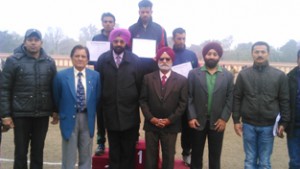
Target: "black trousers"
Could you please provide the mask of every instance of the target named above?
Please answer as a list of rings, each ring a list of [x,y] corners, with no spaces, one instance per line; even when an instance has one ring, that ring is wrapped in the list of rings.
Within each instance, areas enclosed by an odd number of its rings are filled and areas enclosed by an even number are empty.
[[[192,130],[192,148],[191,165],[190,169],[202,169],[203,167],[203,153],[205,145],[206,139],[207,138],[208,139],[209,163],[209,169],[220,169],[221,163],[221,153],[223,140],[224,132],[218,132],[209,128],[209,121],[206,122],[204,130],[200,131],[193,129]]]
[[[108,135],[109,149],[109,169],[134,169],[135,167],[135,152],[136,142],[138,134],[139,128],[137,125],[136,127],[123,131],[115,131],[107,130]]]
[[[14,169],[27,169],[27,156],[29,144],[30,142],[30,169],[42,169],[43,167],[43,155],[44,143],[48,129],[49,122],[49,118],[48,116],[46,117],[31,117],[13,118],[14,126],[15,124],[14,131],[14,141],[15,145],[14,160]]]
[[[146,158],[145,169],[157,169],[158,164],[159,144],[160,143],[161,144],[162,154],[162,169],[173,169],[174,167],[174,163],[175,149],[176,143],[177,133],[172,133],[161,131],[158,132],[146,131],[145,135],[146,141]]]
[[[187,156],[190,155],[191,149],[191,130],[193,130],[189,127],[188,123],[187,114],[187,110],[183,115],[181,121],[182,119],[182,123],[181,140],[182,154],[183,156]]]
[[[100,111],[98,111],[97,116],[97,142],[98,146],[100,144],[105,144],[106,140],[106,136],[105,138],[106,132],[104,124],[104,117],[102,112]]]

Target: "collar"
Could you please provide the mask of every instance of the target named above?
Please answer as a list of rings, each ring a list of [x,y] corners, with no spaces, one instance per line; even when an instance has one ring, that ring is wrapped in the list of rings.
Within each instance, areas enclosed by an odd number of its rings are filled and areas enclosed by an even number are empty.
[[[208,72],[207,67],[206,69],[205,63],[201,68],[200,70],[203,71]],[[221,67],[222,66],[217,65],[217,72],[222,72],[223,71]]]
[[[253,66],[253,68],[258,71],[260,72],[264,71],[268,66],[269,68],[269,62],[267,61],[261,64],[256,64],[254,61]]]
[[[164,75],[168,78],[166,78],[167,80],[170,76],[172,71],[170,70],[168,73],[164,74],[160,71],[159,72],[161,80],[163,75]]]
[[[120,56],[121,60],[123,59],[124,52],[123,52],[120,54],[119,55],[117,54],[113,51],[113,56],[116,61],[116,57],[119,56]]]
[[[81,71],[78,71],[74,66],[74,76],[77,77],[77,74],[80,72],[84,75],[81,76],[86,77],[86,69],[85,68]]]

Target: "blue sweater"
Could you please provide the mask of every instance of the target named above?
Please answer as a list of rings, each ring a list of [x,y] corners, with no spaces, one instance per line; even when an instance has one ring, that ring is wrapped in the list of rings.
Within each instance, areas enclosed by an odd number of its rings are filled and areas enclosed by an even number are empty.
[[[174,60],[173,65],[176,65],[188,62],[191,62],[192,63],[192,67],[195,68],[199,67],[198,60],[196,54],[192,51],[188,50],[184,48],[185,49],[179,49],[173,48],[173,49],[175,53],[175,62]]]

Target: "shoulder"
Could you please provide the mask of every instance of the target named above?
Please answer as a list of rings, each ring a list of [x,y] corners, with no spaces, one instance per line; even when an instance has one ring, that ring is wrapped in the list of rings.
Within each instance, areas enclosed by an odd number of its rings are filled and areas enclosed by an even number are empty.
[[[270,66],[270,69],[271,73],[276,74],[280,76],[284,75],[285,77],[285,73],[281,70],[272,66]]]
[[[187,78],[180,74],[173,71],[172,72],[172,73],[174,76],[175,77],[181,81],[186,81],[187,79]]]

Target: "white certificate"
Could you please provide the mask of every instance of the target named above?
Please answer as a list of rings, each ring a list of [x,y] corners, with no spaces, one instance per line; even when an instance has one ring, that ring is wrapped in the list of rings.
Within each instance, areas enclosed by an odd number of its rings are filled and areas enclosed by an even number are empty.
[[[156,42],[155,40],[143,39],[139,39],[133,38],[132,52],[140,57],[149,58],[154,58],[156,55]]]
[[[187,79],[189,71],[192,70],[192,66],[191,62],[187,62],[185,63],[173,66],[172,69],[173,71],[186,77]]]
[[[100,55],[109,50],[110,50],[110,42],[104,41],[88,41],[87,40],[86,45],[89,50],[90,56],[90,61],[95,62],[97,61]]]

